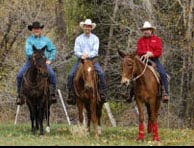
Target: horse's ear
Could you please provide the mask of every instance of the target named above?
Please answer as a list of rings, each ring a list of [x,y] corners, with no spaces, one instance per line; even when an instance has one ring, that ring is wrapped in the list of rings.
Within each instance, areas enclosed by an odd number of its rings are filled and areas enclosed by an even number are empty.
[[[46,44],[41,50],[43,52],[46,50],[47,46]]]
[[[37,49],[33,44],[32,47],[33,51],[36,51]]]
[[[130,55],[129,53],[130,57],[132,57],[132,58],[136,56],[138,54],[134,51],[132,51],[131,53],[130,51]]]
[[[83,59],[81,59],[81,63],[84,64],[85,60]]]
[[[118,50],[118,54],[119,52],[120,57],[124,58],[126,55],[123,51]]]

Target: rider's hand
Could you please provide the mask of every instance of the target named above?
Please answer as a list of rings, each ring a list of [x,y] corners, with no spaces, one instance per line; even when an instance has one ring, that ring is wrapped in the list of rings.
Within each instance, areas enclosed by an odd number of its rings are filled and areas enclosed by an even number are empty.
[[[51,61],[47,60],[46,63],[48,65],[52,64],[51,63]]]
[[[88,58],[88,54],[83,54],[81,57],[81,59],[87,59]]]
[[[153,57],[153,53],[149,51],[147,53],[142,56],[146,59],[152,57]]]

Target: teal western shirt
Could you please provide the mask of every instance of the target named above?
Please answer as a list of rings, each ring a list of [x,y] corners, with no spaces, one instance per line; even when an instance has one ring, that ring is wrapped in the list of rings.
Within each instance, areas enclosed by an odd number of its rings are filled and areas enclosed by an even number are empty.
[[[56,52],[56,48],[51,41],[51,40],[46,37],[42,36],[42,34],[39,38],[35,38],[35,36],[33,35],[31,36],[29,36],[26,40],[26,44],[25,48],[26,54],[27,59],[28,59],[32,56],[33,52],[33,50],[32,46],[34,45],[37,49],[41,49],[45,46],[47,46],[47,49],[45,51],[45,55],[47,59],[47,60],[52,61],[55,59]]]

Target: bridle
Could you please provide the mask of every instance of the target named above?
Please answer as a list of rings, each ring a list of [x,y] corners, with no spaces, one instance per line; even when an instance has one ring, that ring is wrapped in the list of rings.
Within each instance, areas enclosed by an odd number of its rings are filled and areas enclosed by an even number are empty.
[[[132,78],[132,79],[129,80],[132,81],[133,81],[133,82],[137,80],[143,76],[148,66],[148,63],[149,59],[147,58],[143,60],[141,60],[143,59],[138,57],[138,56],[135,56],[136,59],[140,61],[140,62],[145,64],[144,70],[138,75],[137,76]],[[132,76],[134,76],[134,73],[132,73]]]
[[[94,82],[94,87],[92,87],[93,93],[93,98],[95,95],[95,89],[98,90],[98,84],[96,83],[99,83],[95,80],[97,79],[96,73],[94,69],[91,70],[94,70],[92,78],[93,76],[94,80],[92,80],[97,82]],[[84,77],[85,77],[84,71],[82,68],[81,74],[83,78],[83,81],[86,81]],[[78,97],[82,97],[81,96],[77,90],[75,86],[74,88],[75,92]],[[96,92],[98,93],[96,94],[99,99],[99,94],[97,90]],[[84,86],[84,92],[86,90]],[[84,66],[84,65],[83,64],[83,66]]]
[[[136,58],[141,62],[145,63],[145,65],[144,69],[141,74],[140,74],[134,78],[133,77],[132,81],[136,81],[138,79],[143,76],[148,66],[148,63],[149,59],[147,58],[142,61],[140,57],[140,60],[136,55],[135,58]]]

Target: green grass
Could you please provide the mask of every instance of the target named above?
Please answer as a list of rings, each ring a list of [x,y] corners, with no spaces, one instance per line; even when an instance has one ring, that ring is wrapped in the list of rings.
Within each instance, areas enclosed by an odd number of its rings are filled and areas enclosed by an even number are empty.
[[[31,129],[30,124],[22,124],[14,126],[13,124],[0,124],[0,146],[75,146],[103,146],[110,145],[117,146],[115,145],[124,146],[149,146],[153,145],[170,146],[194,146],[194,140],[193,133],[194,135],[194,130],[186,129],[172,130],[174,129],[159,129],[160,142],[156,143],[152,142],[152,136],[147,134],[146,133],[144,142],[137,142],[136,140],[138,131],[138,127],[118,127],[114,128],[110,127],[103,127],[103,132],[99,139],[95,139],[93,136],[93,133],[87,136],[77,134],[72,132],[71,128],[77,128],[77,126],[69,126],[64,124],[51,125],[51,133],[49,134],[45,133],[44,137],[40,138],[38,134],[39,132],[34,136],[31,133]]]

